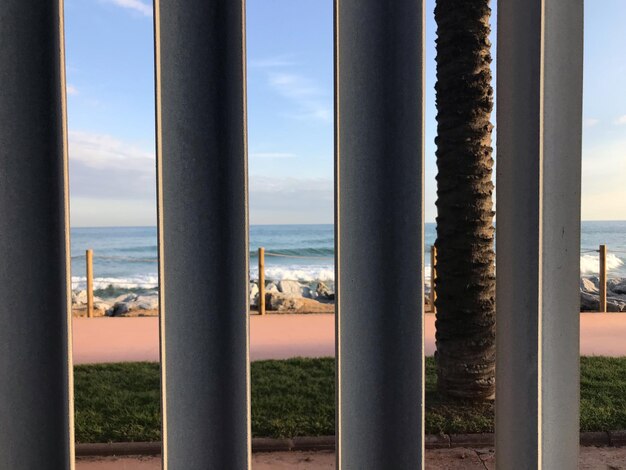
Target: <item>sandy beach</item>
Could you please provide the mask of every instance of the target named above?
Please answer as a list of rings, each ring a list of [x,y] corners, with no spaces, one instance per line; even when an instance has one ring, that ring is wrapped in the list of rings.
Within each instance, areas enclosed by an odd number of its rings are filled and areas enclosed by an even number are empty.
[[[75,318],[73,325],[73,354],[74,364],[134,361],[159,361],[158,317],[120,318],[83,318]],[[335,356],[334,334],[335,316],[331,314],[281,315],[268,314],[264,316],[250,315],[250,360],[281,359],[298,356],[309,357]],[[580,317],[581,323],[581,355],[626,356],[626,313],[582,313]],[[435,350],[435,315],[425,314],[425,355],[432,355]]]

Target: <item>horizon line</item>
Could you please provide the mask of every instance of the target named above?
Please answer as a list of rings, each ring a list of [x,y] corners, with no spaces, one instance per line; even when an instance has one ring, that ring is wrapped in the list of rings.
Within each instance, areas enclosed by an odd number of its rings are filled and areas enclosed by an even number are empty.
[[[75,225],[70,225],[70,229],[78,228],[83,229],[114,228],[156,228],[157,224],[151,225],[95,225],[91,226]],[[334,225],[334,222],[322,222],[318,223],[263,223],[249,224],[249,226],[304,226],[327,225]],[[626,222],[626,219],[587,219],[580,222]],[[426,221],[425,224],[436,224],[436,221]]]

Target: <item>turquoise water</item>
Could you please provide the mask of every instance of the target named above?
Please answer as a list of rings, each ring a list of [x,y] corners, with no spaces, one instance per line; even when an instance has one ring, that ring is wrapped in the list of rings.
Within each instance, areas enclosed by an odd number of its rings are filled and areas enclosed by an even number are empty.
[[[96,288],[104,288],[110,285],[120,288],[155,288],[158,282],[157,273],[157,235],[155,227],[109,227],[105,228],[73,228],[71,232],[73,288],[84,287],[85,275],[85,249],[94,249],[94,272]],[[257,248],[263,246],[266,250],[266,278],[270,280],[293,279],[304,281],[322,280],[330,282],[334,281],[334,233],[332,225],[264,225],[250,227],[250,274],[252,278],[257,278]],[[609,254],[608,263],[611,276],[626,277],[626,221],[611,222],[583,222],[581,237],[581,273],[586,274],[597,273],[598,255],[595,251],[602,242],[608,246]],[[425,250],[433,244],[436,236],[434,223],[425,224]],[[427,277],[429,273],[429,256],[426,256]]]

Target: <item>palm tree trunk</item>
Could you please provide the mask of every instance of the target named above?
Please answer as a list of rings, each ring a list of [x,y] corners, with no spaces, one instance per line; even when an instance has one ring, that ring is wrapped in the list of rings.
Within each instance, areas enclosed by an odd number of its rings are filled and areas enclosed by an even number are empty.
[[[489,0],[437,0],[435,15],[437,26],[437,80],[436,87],[438,134],[436,139],[437,149],[437,273],[435,283],[437,291],[436,354],[439,390],[449,396],[477,400],[492,398],[495,392],[495,289],[493,203],[491,125],[490,118],[493,105],[493,91],[491,86],[489,26],[490,11]]]

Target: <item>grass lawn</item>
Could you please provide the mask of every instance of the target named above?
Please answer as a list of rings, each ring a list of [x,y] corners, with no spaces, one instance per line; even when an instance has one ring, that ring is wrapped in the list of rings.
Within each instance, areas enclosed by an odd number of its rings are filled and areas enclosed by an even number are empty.
[[[157,363],[122,363],[114,364],[75,366],[76,441],[81,442],[155,441],[160,439],[159,370]],[[251,370],[252,394],[252,436],[279,437],[326,435],[334,435],[334,358],[252,362]],[[581,431],[601,431],[626,429],[626,358],[582,357],[581,362]],[[432,358],[426,358],[426,431],[431,434],[493,432],[494,404],[476,404],[445,401],[436,391],[435,365]]]

